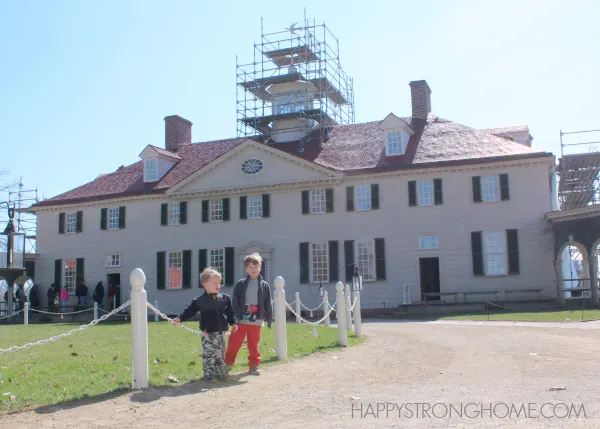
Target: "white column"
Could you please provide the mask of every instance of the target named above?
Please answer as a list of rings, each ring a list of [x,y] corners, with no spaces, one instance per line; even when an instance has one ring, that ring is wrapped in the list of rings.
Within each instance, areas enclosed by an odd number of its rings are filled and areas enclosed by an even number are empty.
[[[352,330],[353,329],[352,320],[352,312],[351,308],[352,304],[351,299],[351,293],[350,286],[346,284],[345,289],[345,301],[346,321],[346,325],[348,330]]]
[[[132,336],[132,388],[138,390],[148,388],[149,381],[148,350],[147,308],[147,295],[144,286],[146,282],[146,277],[144,273],[140,268],[136,268],[130,273],[131,293],[131,314]]]
[[[24,305],[24,325],[28,325],[29,323],[29,302],[25,302]]]
[[[154,317],[154,321],[157,322],[159,321],[159,317],[158,313],[155,312]],[[155,308],[158,309],[159,309],[159,305],[157,300],[155,300],[154,305]]]
[[[98,318],[98,303],[96,302],[94,302],[94,320],[97,320]]]
[[[357,337],[361,337],[362,333],[362,321],[361,314],[360,297],[360,293],[358,290],[355,295],[356,303],[355,301],[354,316],[354,324],[355,336]]]
[[[344,286],[341,281],[336,284],[336,288],[337,294],[336,293],[337,302],[336,317],[338,326],[339,336],[339,342],[340,346],[344,347],[348,345],[347,330],[345,312],[345,305]]]
[[[301,323],[301,306],[300,301],[299,292],[296,292],[295,295],[295,305],[296,319],[296,323]]]
[[[330,326],[329,306],[328,296],[328,292],[324,290],[323,297],[323,302],[324,314],[325,320],[324,318],[324,323],[326,326]]]
[[[275,307],[275,326],[276,348],[276,355],[279,360],[287,360],[288,356],[287,343],[286,318],[286,302],[284,286],[285,282],[281,276],[277,276],[274,281]]]

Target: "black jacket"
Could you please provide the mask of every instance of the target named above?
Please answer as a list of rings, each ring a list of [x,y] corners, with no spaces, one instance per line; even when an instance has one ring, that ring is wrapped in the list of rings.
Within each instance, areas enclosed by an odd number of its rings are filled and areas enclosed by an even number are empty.
[[[271,290],[269,284],[259,275],[257,279],[259,284],[258,291],[258,299],[259,313],[258,318],[265,321],[270,328],[273,321],[273,309],[271,301]],[[242,316],[245,303],[246,290],[250,279],[248,274],[245,279],[241,279],[235,284],[232,295],[232,300],[233,310],[236,318],[240,320]]]
[[[229,326],[238,323],[233,311],[230,297],[225,294],[209,294],[207,292],[194,299],[186,309],[178,316],[181,321],[188,319],[200,312],[200,320],[199,325],[201,331],[212,332],[220,332],[227,331]]]

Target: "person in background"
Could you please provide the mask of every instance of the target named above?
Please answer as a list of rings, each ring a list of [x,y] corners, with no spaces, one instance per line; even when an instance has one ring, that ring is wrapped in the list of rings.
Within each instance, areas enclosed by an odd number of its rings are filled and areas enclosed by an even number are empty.
[[[66,312],[67,302],[68,304],[69,299],[68,286],[67,288],[66,286],[62,288],[60,292],[60,298],[62,302],[62,309],[63,313]]]
[[[80,280],[77,284],[75,293],[78,299],[78,307],[87,304],[87,297],[88,289],[83,280]]]
[[[93,300],[99,305],[97,306],[101,308],[103,300],[104,296],[104,287],[102,281],[99,281],[97,284],[93,293]]]
[[[48,304],[48,311],[51,312],[55,312],[56,310],[56,301],[57,297],[56,284],[52,283],[47,292]]]

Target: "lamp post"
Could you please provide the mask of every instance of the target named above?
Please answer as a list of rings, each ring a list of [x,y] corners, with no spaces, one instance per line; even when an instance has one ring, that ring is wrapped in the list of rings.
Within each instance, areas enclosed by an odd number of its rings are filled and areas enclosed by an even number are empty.
[[[8,302],[7,315],[12,315],[13,292],[12,288],[15,280],[24,273],[25,269],[24,263],[25,251],[25,233],[15,232],[14,221],[14,203],[12,208],[8,202],[2,202],[0,205],[5,205],[8,209],[8,214],[9,220],[4,230],[0,235],[0,276],[4,278],[8,285],[8,294],[7,292]]]
[[[354,265],[354,273],[352,278],[353,292],[362,291],[362,275],[360,275],[358,269],[358,265]]]

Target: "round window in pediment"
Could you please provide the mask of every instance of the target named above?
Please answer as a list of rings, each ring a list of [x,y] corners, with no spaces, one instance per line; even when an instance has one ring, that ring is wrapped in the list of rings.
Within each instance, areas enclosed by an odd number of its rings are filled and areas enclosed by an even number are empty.
[[[263,167],[263,161],[262,161],[258,159],[252,158],[247,160],[242,163],[241,168],[242,172],[248,175],[254,175],[262,171]]]

